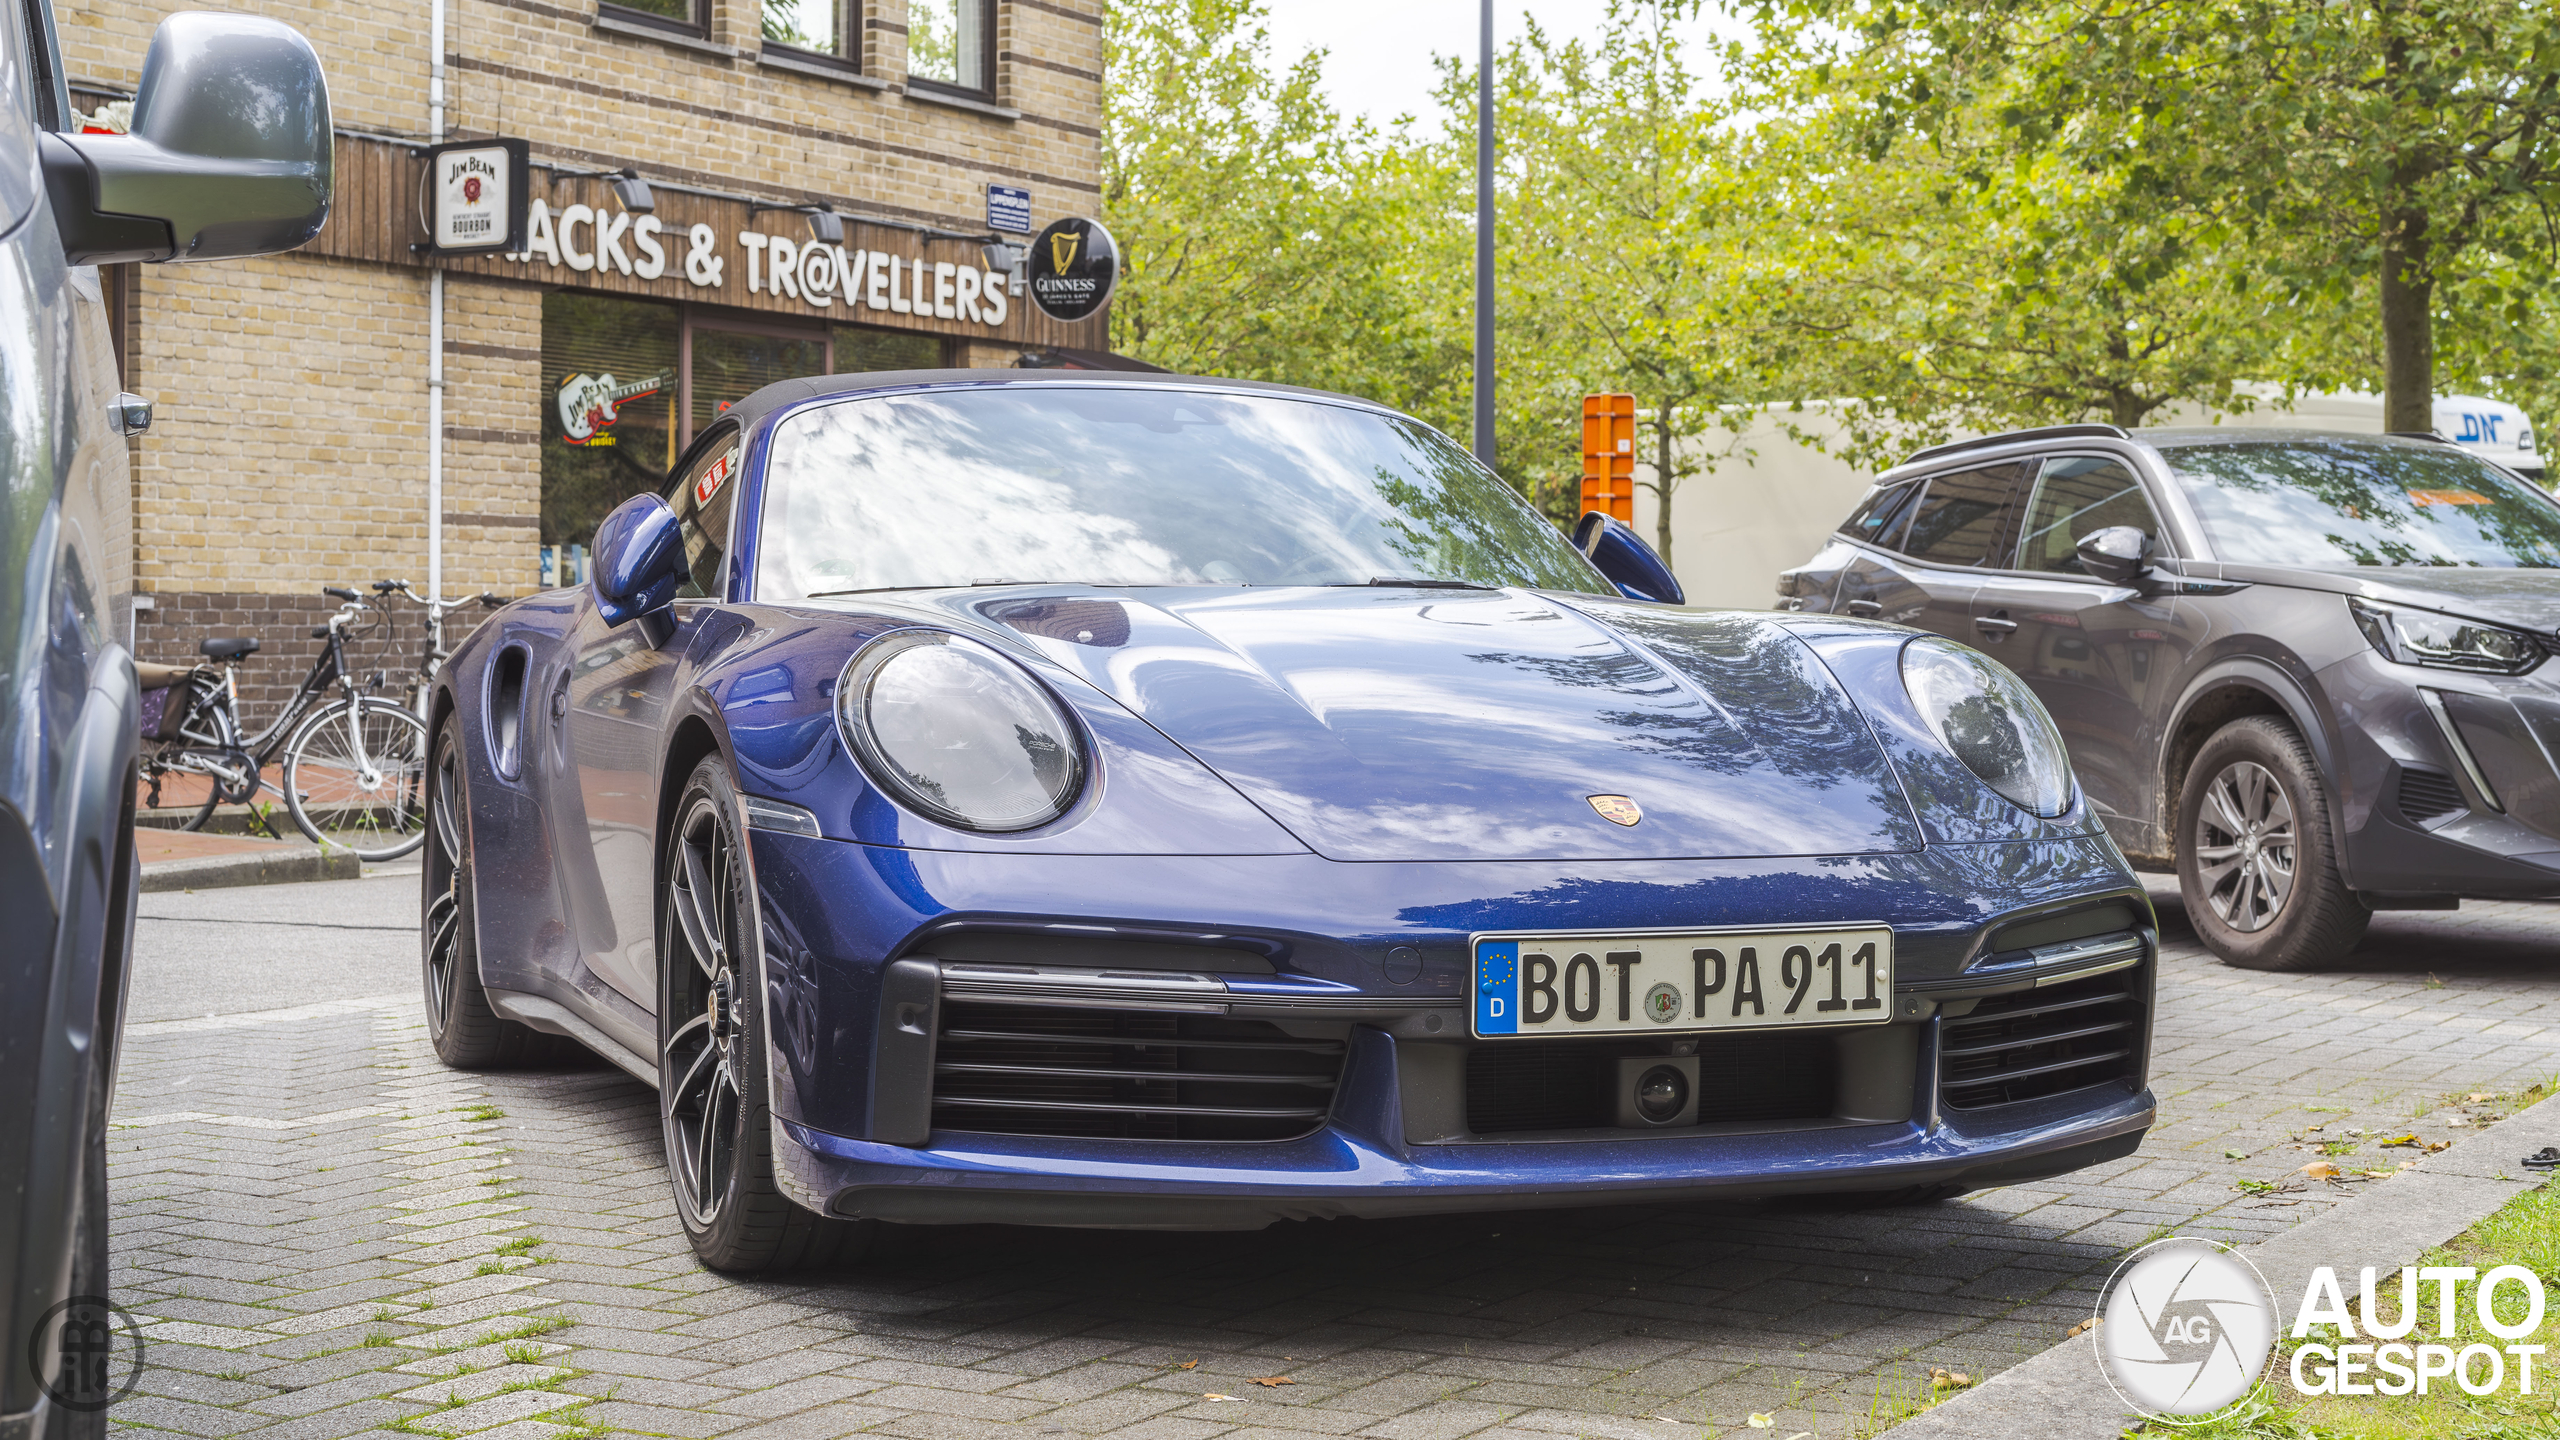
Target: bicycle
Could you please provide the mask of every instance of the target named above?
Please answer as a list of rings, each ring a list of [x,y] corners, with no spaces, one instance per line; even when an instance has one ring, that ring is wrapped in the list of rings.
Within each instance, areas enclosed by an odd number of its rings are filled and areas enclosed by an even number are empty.
[[[506,603],[503,597],[488,592],[466,599],[438,601],[417,597],[404,579],[376,580],[370,587],[383,602],[399,595],[423,608],[424,638],[420,662],[413,676],[407,682],[409,709],[423,721],[427,718],[425,708],[434,681],[450,654],[443,641],[444,621],[451,612],[476,604],[485,609],[497,609]],[[377,672],[373,682],[376,688],[388,683],[388,672]]]
[[[254,637],[203,640],[198,651],[212,662],[184,673],[166,704],[183,705],[180,717],[142,762],[147,809],[160,809],[162,781],[170,774],[200,775],[209,782],[205,799],[179,828],[199,831],[223,805],[247,805],[261,790],[267,765],[280,763],[278,785],[294,825],[317,844],[350,850],[365,861],[386,861],[409,854],[423,842],[426,732],[422,718],[395,702],[361,692],[345,660],[349,630],[375,608],[351,590],[324,586],[324,593],[343,602],[334,617],[311,633],[328,644],[274,721],[254,736],[243,736],[236,687],[236,667],[262,647]],[[334,686],[345,693],[338,699],[324,699]]]

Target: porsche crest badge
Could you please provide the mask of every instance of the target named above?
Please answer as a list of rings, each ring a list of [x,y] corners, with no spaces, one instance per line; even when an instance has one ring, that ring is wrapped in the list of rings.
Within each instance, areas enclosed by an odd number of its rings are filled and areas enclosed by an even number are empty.
[[[1587,797],[1588,802],[1600,816],[1618,825],[1632,827],[1642,819],[1642,810],[1631,798],[1619,795],[1594,795]]]

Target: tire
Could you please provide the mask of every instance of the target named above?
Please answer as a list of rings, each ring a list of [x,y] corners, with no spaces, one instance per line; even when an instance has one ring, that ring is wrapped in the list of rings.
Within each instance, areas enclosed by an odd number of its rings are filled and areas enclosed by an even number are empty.
[[[760,941],[738,797],[719,756],[698,764],[682,791],[662,851],[660,889],[659,1094],[668,1167],[678,1213],[698,1259],[713,1271],[752,1272],[814,1268],[849,1262],[867,1246],[873,1225],[814,1214],[780,1192],[773,1171]]]
[[[429,1037],[440,1059],[449,1067],[467,1070],[510,1068],[551,1062],[569,1055],[572,1043],[500,1016],[490,1007],[477,965],[472,844],[466,815],[459,722],[449,716],[442,725],[427,782],[426,830],[436,837],[422,866],[422,984]]]
[[[2234,968],[2269,971],[2304,971],[2334,964],[2354,950],[2373,914],[2347,885],[2338,869],[2338,846],[2330,828],[2327,786],[2306,744],[2288,724],[2269,716],[2249,716],[2233,722],[2211,735],[2199,750],[2182,784],[2175,835],[2178,879],[2191,924],[2208,949]]]
[[[220,782],[207,777],[209,782],[207,798],[179,828],[188,832],[201,832],[211,820],[220,806],[226,804],[245,805],[254,798],[260,786],[254,778],[238,793],[227,791]],[[227,751],[223,756],[224,760],[255,776],[258,767],[243,752]]]
[[[424,724],[411,712],[388,700],[362,696],[353,702],[342,700],[319,707],[297,727],[284,750],[279,781],[291,817],[301,832],[318,844],[347,849],[368,863],[398,859],[418,849],[426,840],[425,787],[429,739]]]

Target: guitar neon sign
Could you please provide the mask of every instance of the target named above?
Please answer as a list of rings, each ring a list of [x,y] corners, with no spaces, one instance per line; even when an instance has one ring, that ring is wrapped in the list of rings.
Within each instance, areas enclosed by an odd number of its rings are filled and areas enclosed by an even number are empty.
[[[593,376],[582,372],[569,377],[560,384],[557,400],[557,413],[564,442],[584,446],[606,446],[618,443],[609,430],[619,417],[619,406],[626,401],[660,393],[668,377],[663,373],[621,385],[609,371]]]

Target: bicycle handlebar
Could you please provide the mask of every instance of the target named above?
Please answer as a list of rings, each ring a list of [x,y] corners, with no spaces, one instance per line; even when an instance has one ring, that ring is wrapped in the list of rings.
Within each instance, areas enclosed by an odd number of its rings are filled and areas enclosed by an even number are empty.
[[[322,587],[324,595],[352,603],[360,598],[355,591],[341,587],[331,586]]]
[[[371,583],[375,592],[386,595],[395,592],[406,592],[409,588],[407,581],[399,579],[381,579]]]

